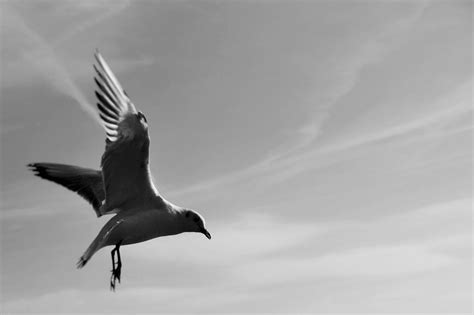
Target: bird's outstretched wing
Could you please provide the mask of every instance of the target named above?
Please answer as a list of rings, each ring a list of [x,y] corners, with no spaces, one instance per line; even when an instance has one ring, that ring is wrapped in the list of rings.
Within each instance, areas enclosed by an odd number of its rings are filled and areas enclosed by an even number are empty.
[[[107,134],[106,147],[101,163],[105,194],[105,202],[101,209],[102,213],[117,211],[144,206],[159,195],[152,182],[149,167],[149,142],[148,127],[146,119],[142,113],[138,111],[99,52],[95,53],[97,63],[94,67],[96,74],[95,81],[98,88],[96,95],[98,100],[97,104],[100,116]]]
[[[102,214],[99,209],[105,197],[102,181],[102,176],[100,171],[76,166],[54,163],[31,163],[26,165],[33,171],[36,176],[59,184],[70,190],[75,192],[81,196],[91,204],[99,218]]]

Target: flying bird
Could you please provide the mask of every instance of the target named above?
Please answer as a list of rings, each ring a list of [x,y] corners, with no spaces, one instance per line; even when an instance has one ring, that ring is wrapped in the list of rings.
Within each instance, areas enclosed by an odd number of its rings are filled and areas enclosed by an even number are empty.
[[[102,156],[100,170],[55,163],[32,163],[28,165],[35,175],[58,184],[78,194],[91,204],[97,216],[115,214],[103,227],[76,264],[78,268],[84,267],[94,254],[102,248],[108,246],[115,246],[111,252],[112,264],[112,273],[110,281],[110,288],[115,291],[116,281],[120,283],[122,263],[120,253],[120,246],[137,243],[163,236],[179,234],[185,232],[199,232],[211,240],[211,235],[206,228],[204,218],[196,211],[174,205],[161,196],[153,183],[149,163],[149,146],[150,142],[147,120],[142,112],[138,111],[98,50],[95,55],[97,65],[94,65],[97,103],[98,112],[106,132],[105,151]]]

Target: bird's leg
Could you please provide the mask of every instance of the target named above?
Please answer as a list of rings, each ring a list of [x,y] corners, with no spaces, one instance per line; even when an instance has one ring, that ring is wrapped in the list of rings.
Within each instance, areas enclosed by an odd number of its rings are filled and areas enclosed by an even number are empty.
[[[112,264],[112,269],[113,267],[112,272],[116,271],[115,270],[115,247],[111,252]]]
[[[111,290],[115,291],[116,281],[117,280],[118,280],[120,284],[121,269],[121,265],[122,266],[119,248],[120,248],[120,244],[119,242],[111,252],[112,262],[112,268],[113,266],[112,273],[110,282],[110,286]],[[115,263],[115,253],[117,253],[117,266]]]
[[[116,248],[115,248],[111,251],[112,265],[112,269],[111,271],[112,273],[110,281],[110,289],[114,291],[115,291],[115,256]]]
[[[122,265],[120,253],[119,247],[120,249],[120,244],[118,244],[116,248],[117,250],[117,265],[116,272],[117,278],[120,284],[121,276],[121,269]]]

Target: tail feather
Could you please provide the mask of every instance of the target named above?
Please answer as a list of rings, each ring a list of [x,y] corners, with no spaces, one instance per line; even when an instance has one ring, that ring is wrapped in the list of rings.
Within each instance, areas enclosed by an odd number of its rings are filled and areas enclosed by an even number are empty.
[[[83,257],[80,257],[80,258],[76,264],[76,267],[79,269],[83,268],[86,264],[89,261],[87,260]]]
[[[126,220],[114,217],[107,222],[102,228],[94,240],[80,258],[77,263],[77,268],[81,268],[86,265],[86,264],[95,253],[102,248],[109,245],[116,245],[122,243],[122,238],[117,238],[117,236],[113,231],[122,224]]]
[[[90,245],[79,259],[76,265],[78,269],[83,268],[95,253],[96,251],[100,249],[99,247],[99,243],[98,238],[100,237],[97,237]]]
[[[100,208],[105,197],[105,192],[103,186],[102,175],[100,171],[76,166],[53,163],[31,163],[27,165],[33,172],[36,176],[56,183],[68,189],[77,193],[90,203],[93,207],[98,217],[101,216]]]

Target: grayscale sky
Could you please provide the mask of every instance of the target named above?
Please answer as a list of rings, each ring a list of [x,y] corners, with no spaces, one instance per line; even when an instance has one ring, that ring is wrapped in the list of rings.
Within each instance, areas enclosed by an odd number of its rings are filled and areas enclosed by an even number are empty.
[[[466,1],[91,1],[1,1],[1,295],[3,312],[20,313],[109,312],[203,312],[469,312],[471,307],[472,195],[472,2]],[[93,54],[98,47],[139,109],[146,114],[150,126],[152,170],[159,190],[170,201],[202,212],[214,239],[190,233],[122,247],[123,279],[115,294],[109,291],[110,247],[100,251],[83,270],[76,270],[75,263],[109,217],[96,218],[92,208],[81,198],[59,186],[34,177],[24,166],[30,162],[58,162],[98,168],[106,136],[89,111],[94,105]]]

